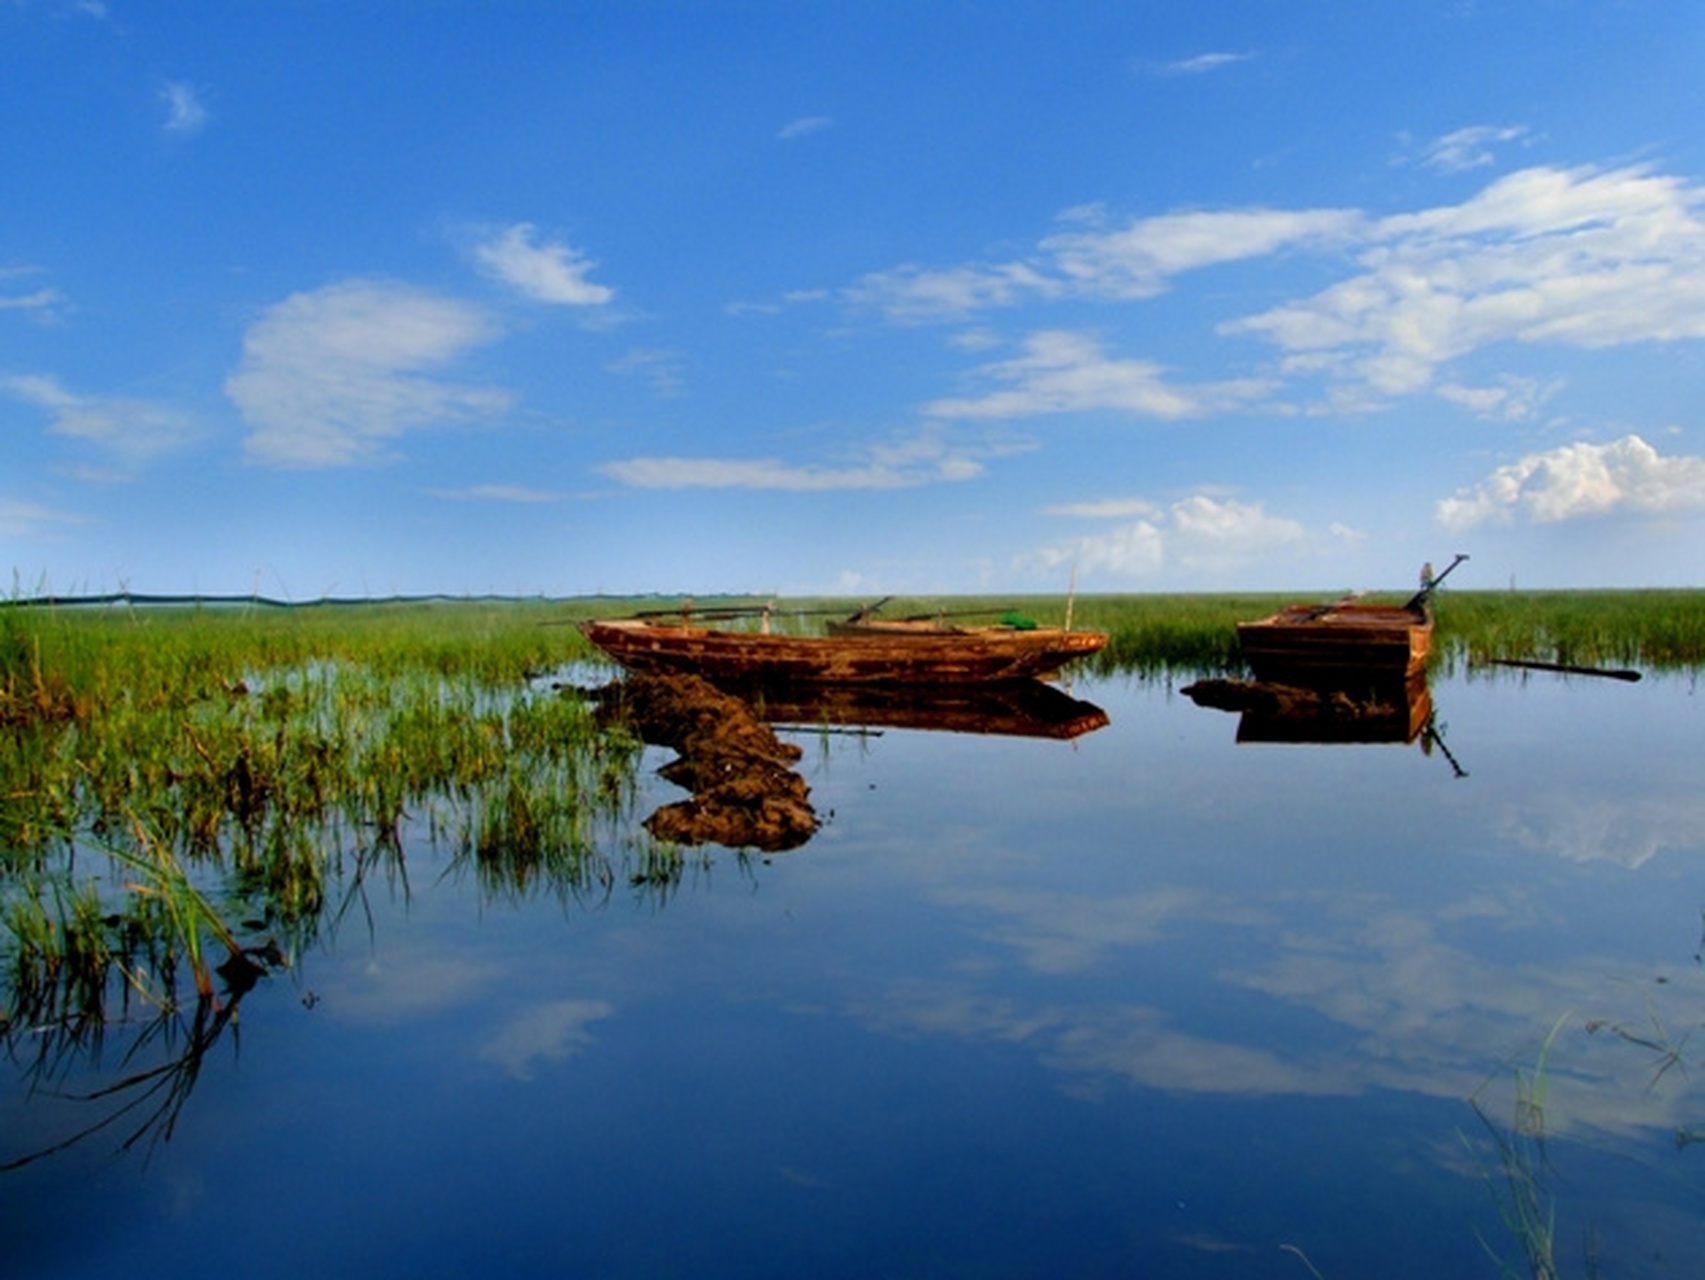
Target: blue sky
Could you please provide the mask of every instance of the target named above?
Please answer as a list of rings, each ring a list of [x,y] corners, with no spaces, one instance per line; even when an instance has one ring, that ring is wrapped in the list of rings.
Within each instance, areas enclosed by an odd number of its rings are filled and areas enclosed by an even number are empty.
[[[644,592],[913,593],[1198,590],[1405,587],[1422,562],[1469,551],[1458,586],[1705,585],[1705,7],[1666,0],[1203,0],[1186,4],[889,2],[561,3],[0,0],[0,560],[18,590],[319,594]]]

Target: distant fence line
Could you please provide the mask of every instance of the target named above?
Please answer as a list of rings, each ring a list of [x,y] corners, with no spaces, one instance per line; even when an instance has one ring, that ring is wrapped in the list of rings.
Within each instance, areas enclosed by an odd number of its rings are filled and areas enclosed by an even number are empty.
[[[259,595],[160,594],[129,592],[115,592],[95,595],[43,595],[0,600],[0,607],[90,607],[116,605],[137,606],[252,606],[283,609],[370,605],[446,603],[559,603],[558,599],[544,596],[464,595],[438,594],[347,597],[326,596],[304,601],[293,601]]]

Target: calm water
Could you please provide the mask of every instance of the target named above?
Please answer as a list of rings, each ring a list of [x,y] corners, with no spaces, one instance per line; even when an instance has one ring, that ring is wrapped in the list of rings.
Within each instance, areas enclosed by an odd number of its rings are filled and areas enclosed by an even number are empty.
[[[669,894],[616,882],[608,895],[482,891],[418,830],[408,838],[407,884],[380,878],[295,972],[265,979],[205,1056],[173,1128],[120,1152],[147,1109],[0,1179],[4,1275],[117,1276],[144,1267],[181,1276],[1202,1277],[1452,1277],[1532,1273],[1506,1216],[1515,1195],[1554,1213],[1561,1275],[1694,1276],[1705,1273],[1705,1131],[1703,911],[1705,907],[1705,695],[1676,678],[1631,685],[1547,676],[1436,684],[1431,692],[1449,755],[1412,745],[1240,745],[1239,719],[1154,684],[1078,681],[1074,692],[1108,711],[1110,725],[1069,742],[890,730],[874,736],[796,734],[824,829],[802,849],[766,858],[707,852]],[[0,1160],[58,1143],[132,1097],[30,1096],[16,1066],[0,1086]],[[115,1031],[100,1058],[75,1064],[59,1095],[110,1086],[157,1060]],[[640,812],[678,792],[646,782]]]

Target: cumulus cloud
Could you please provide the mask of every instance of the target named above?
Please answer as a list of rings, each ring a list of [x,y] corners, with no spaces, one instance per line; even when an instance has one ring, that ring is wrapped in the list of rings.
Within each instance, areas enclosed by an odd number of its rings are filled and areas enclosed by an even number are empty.
[[[586,279],[596,264],[572,247],[558,242],[536,243],[537,229],[530,223],[518,223],[475,246],[475,258],[488,273],[536,301],[566,306],[599,306],[613,301],[614,290]]]
[[[1691,456],[1665,457],[1636,434],[1605,444],[1577,443],[1530,455],[1498,469],[1482,482],[1438,503],[1435,517],[1447,528],[1457,532],[1489,521],[1505,523],[1520,519],[1539,524],[1619,513],[1658,514],[1705,510],[1705,458]]]
[[[488,416],[507,408],[512,398],[500,389],[455,384],[430,375],[468,350],[494,340],[498,328],[484,312],[466,303],[393,282],[357,279],[294,295],[268,309],[244,336],[242,363],[224,384],[227,394],[253,429],[245,443],[251,460],[278,467],[320,468],[377,460],[389,441],[412,429]]]
[[[135,398],[81,394],[66,389],[52,376],[20,375],[0,378],[0,391],[49,413],[52,433],[96,445],[127,471],[192,443],[201,434],[193,417],[169,405]]]
[[[965,481],[984,475],[986,459],[1028,446],[954,443],[928,432],[872,447],[854,461],[840,466],[799,464],[776,459],[740,459],[693,457],[642,457],[610,462],[598,470],[630,487],[653,489],[752,489],[790,491],[871,490],[913,487],[927,483]]]
[[[1112,410],[1161,419],[1187,418],[1247,402],[1268,390],[1267,384],[1255,382],[1228,382],[1190,386],[1168,383],[1163,367],[1151,361],[1110,356],[1098,340],[1073,332],[1051,331],[1031,335],[1021,356],[985,366],[975,375],[984,380],[1008,385],[979,396],[941,399],[926,406],[926,414],[941,419],[1006,419],[1067,412]]]
[[[1165,506],[1138,499],[1107,500],[1051,509],[1054,513],[1120,519],[1113,528],[1056,543],[1028,557],[1046,570],[1074,565],[1086,576],[1102,575],[1116,579],[1141,579],[1173,567],[1205,573],[1221,572],[1306,548],[1312,539],[1307,528],[1297,520],[1268,514],[1262,505],[1198,492]]]

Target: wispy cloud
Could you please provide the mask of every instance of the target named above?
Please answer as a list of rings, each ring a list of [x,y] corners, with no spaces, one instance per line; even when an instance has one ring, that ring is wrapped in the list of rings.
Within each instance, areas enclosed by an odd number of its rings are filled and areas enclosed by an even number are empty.
[[[659,395],[669,397],[677,396],[683,393],[685,361],[679,352],[671,350],[634,348],[606,367],[609,372],[625,376],[636,376],[648,380]]]
[[[562,1000],[541,1005],[525,1011],[504,1027],[479,1049],[479,1058],[498,1064],[510,1078],[523,1081],[532,1079],[540,1063],[560,1061],[576,1055],[594,1041],[588,1026],[612,1015],[615,1010],[606,1002],[594,1000]]]
[[[1261,376],[1195,388],[1172,386],[1152,361],[1109,353],[1090,340],[1046,329],[1032,334],[1024,357],[978,370],[978,376],[1015,384],[988,396],[937,401],[930,411],[947,416],[1009,416],[1095,405],[1164,418],[1243,404],[1250,394],[1320,384],[1322,401],[1341,410],[1376,410],[1396,397],[1432,390],[1479,415],[1515,419],[1533,412],[1558,383],[1519,374],[1496,374],[1478,387],[1455,377],[1434,385],[1441,370],[1471,353],[1506,343],[1589,348],[1705,337],[1705,187],[1640,166],[1615,169],[1533,167],[1497,179],[1463,202],[1378,218],[1355,209],[1185,211],[1117,222],[1096,205],[1066,212],[1068,227],[1037,240],[1034,251],[1009,260],[930,268],[908,265],[866,275],[841,293],[850,305],[877,309],[895,323],[960,322],[996,309],[1073,302],[1113,306],[1162,296],[1183,273],[1238,263],[1248,275],[1278,260],[1310,255],[1339,279],[1320,291],[1217,324],[1220,337],[1262,339],[1278,352]],[[1514,129],[1464,135],[1437,153],[1468,160],[1475,139],[1522,136]]]
[[[537,230],[532,223],[517,223],[474,246],[475,257],[487,273],[536,301],[555,305],[600,306],[613,301],[615,290],[587,279],[596,264],[576,249],[561,242],[535,243]]]
[[[1426,389],[1438,367],[1477,349],[1507,341],[1591,348],[1705,337],[1705,224],[1697,217],[1705,192],[1678,179],[1631,168],[1608,172],[1533,168],[1501,178],[1464,203],[1385,219],[1369,224],[1357,274],[1314,295],[1221,326],[1221,333],[1263,336],[1285,354],[1285,371],[1359,384],[1384,397]]]
[[[31,289],[27,292],[9,292],[14,286],[7,282],[24,280],[42,275],[41,268],[27,267],[0,268],[0,311],[15,311],[24,313],[39,321],[51,321],[59,318],[65,307],[66,300],[59,289],[49,286]]]
[[[298,468],[336,467],[379,459],[387,442],[409,430],[492,415],[508,407],[512,397],[501,389],[461,385],[429,376],[468,350],[494,340],[499,330],[488,314],[469,304],[393,282],[358,279],[294,295],[268,309],[244,336],[242,365],[224,383],[227,394],[254,429],[245,443],[249,458],[265,465]]]
[[[772,458],[744,459],[697,457],[643,457],[610,462],[598,470],[630,487],[650,489],[743,489],[792,491],[869,490],[907,488],[929,483],[964,481],[984,475],[986,459],[1018,451],[1029,445],[971,445],[950,443],[933,434],[925,433],[873,447],[856,460],[840,466],[800,464]]]
[[[1171,61],[1142,64],[1157,74],[1168,76],[1190,76],[1211,73],[1252,59],[1257,55],[1247,52],[1213,51]]]
[[[907,265],[867,275],[843,292],[851,305],[880,309],[890,320],[906,323],[962,319],[976,312],[1030,302],[1076,298],[1127,300],[1151,298],[1168,291],[1175,276],[1205,267],[1266,256],[1299,244],[1337,245],[1355,241],[1366,219],[1353,210],[1271,210],[1192,211],[1134,219],[1109,228],[1106,210],[1092,206],[1072,210],[1061,219],[1081,227],[1045,236],[1028,256],[1008,262],[968,264],[938,269]]]
[[[1455,173],[1492,165],[1497,159],[1492,149],[1494,144],[1518,141],[1528,137],[1531,131],[1525,126],[1502,126],[1483,125],[1463,128],[1441,136],[1425,146],[1421,153],[1421,164],[1444,173]]]
[[[1606,444],[1576,443],[1529,455],[1496,470],[1482,482],[1438,503],[1435,513],[1440,524],[1456,532],[1487,522],[1507,523],[1519,519],[1539,524],[1622,513],[1650,515],[1705,511],[1705,457],[1663,455],[1636,434]]]
[[[515,485],[479,484],[460,489],[433,488],[426,491],[430,496],[453,501],[468,501],[526,505],[549,504],[563,501],[564,495],[557,492]]]
[[[777,138],[784,141],[791,141],[830,128],[833,124],[832,117],[814,115],[798,118],[791,121],[778,131]]]
[[[208,123],[209,113],[196,89],[185,82],[171,80],[160,87],[159,97],[166,109],[165,129],[173,134],[190,135],[200,132]]]
[[[938,400],[925,407],[927,415],[945,419],[1010,419],[1071,412],[1109,410],[1162,419],[1188,418],[1246,403],[1270,390],[1268,384],[1251,381],[1186,386],[1169,383],[1161,366],[1146,360],[1110,356],[1099,341],[1076,332],[1052,331],[1031,335],[1021,356],[985,366],[976,373],[977,378],[1007,385],[979,396]]]
[[[20,375],[0,378],[0,392],[48,412],[51,418],[50,432],[99,447],[121,470],[106,473],[107,478],[124,478],[150,460],[185,447],[201,435],[194,417],[172,406],[139,398],[80,394],[67,389],[49,375]]]
[[[13,538],[23,538],[35,536],[51,525],[79,522],[79,517],[31,502],[0,497],[0,537]]]
[[[1437,395],[1485,419],[1510,422],[1526,421],[1534,418],[1543,407],[1564,385],[1562,379],[1542,380],[1503,374],[1493,386],[1472,387],[1457,383],[1442,383],[1437,388]]]

